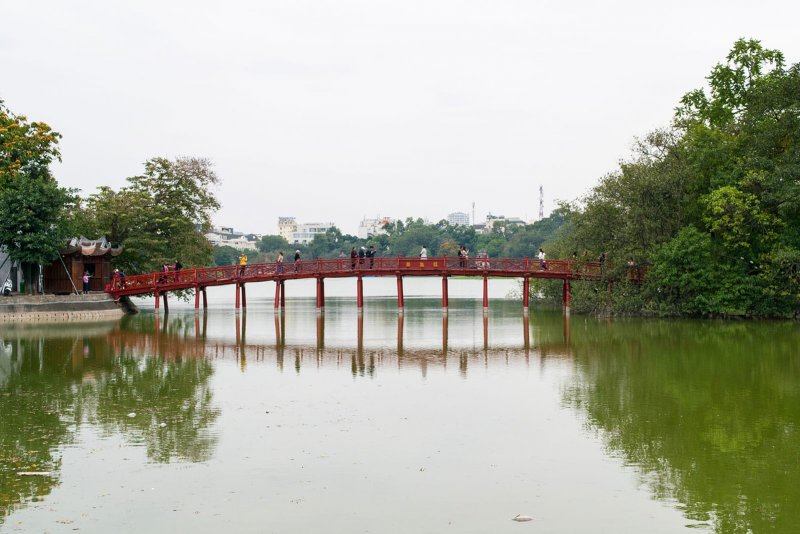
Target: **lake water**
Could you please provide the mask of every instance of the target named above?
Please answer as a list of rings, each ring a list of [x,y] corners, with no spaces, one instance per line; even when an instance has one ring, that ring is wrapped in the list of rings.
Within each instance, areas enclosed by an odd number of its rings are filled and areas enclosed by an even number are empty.
[[[725,532],[796,532],[800,523],[800,361],[796,323],[604,319],[533,309],[524,317],[519,299],[505,298],[517,285],[490,281],[491,307],[485,318],[480,301],[480,280],[453,280],[449,313],[443,317],[436,279],[406,282],[406,312],[398,317],[392,281],[367,280],[364,315],[356,313],[354,281],[326,281],[326,312],[316,314],[312,284],[288,283],[286,313],[276,316],[272,309],[272,283],[248,288],[248,311],[237,315],[232,309],[233,288],[214,288],[206,314],[173,302],[168,317],[155,315],[144,301],[142,314],[108,323],[13,327],[4,324],[0,333],[0,531],[6,532],[415,532],[675,532],[688,528]],[[529,523],[511,521],[518,513],[534,518]]]

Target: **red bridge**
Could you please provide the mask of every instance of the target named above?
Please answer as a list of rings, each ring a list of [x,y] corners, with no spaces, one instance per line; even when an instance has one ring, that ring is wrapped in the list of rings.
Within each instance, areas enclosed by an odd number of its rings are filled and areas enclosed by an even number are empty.
[[[538,259],[518,258],[473,258],[435,257],[426,259],[401,257],[376,257],[372,258],[350,258],[303,260],[296,262],[268,263],[201,268],[136,275],[114,280],[106,289],[117,301],[120,297],[153,294],[155,298],[155,308],[159,308],[159,297],[163,298],[164,307],[168,309],[167,293],[171,291],[193,289],[195,294],[195,308],[199,308],[201,294],[203,307],[207,307],[206,287],[235,284],[236,292],[236,308],[246,307],[246,284],[269,281],[276,282],[274,309],[285,308],[285,284],[287,280],[313,278],[317,280],[317,309],[324,309],[324,278],[357,277],[357,303],[359,310],[363,308],[363,276],[395,276],[397,281],[398,309],[404,308],[403,276],[438,276],[442,278],[442,305],[445,310],[448,306],[448,276],[483,277],[483,307],[488,310],[488,277],[523,278],[523,308],[528,310],[530,278],[559,279],[563,281],[563,303],[568,309],[570,302],[570,280],[601,280],[603,264],[596,262],[576,262],[569,260],[548,260],[543,266]],[[638,271],[629,275],[636,282],[642,277]]]

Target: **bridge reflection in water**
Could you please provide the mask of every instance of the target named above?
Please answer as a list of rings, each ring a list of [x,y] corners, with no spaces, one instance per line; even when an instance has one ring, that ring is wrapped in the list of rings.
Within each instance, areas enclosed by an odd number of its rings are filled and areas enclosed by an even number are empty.
[[[503,316],[499,343],[490,342],[492,335],[492,323],[489,316],[479,314],[479,338],[470,344],[461,331],[455,344],[451,338],[451,322],[457,320],[460,327],[464,317],[455,318],[450,314],[442,313],[439,320],[441,325],[440,342],[437,347],[427,336],[424,343],[408,343],[408,321],[416,321],[417,317],[398,314],[391,319],[397,324],[391,335],[386,321],[380,324],[365,343],[365,317],[358,313],[349,320],[336,317],[335,326],[350,324],[352,336],[340,334],[335,343],[326,342],[326,314],[317,314],[312,319],[309,315],[249,313],[243,311],[234,315],[227,334],[217,331],[217,335],[209,336],[209,313],[186,313],[164,317],[154,313],[129,324],[146,324],[153,321],[148,333],[128,328],[117,328],[107,338],[119,350],[130,350],[140,354],[151,354],[167,359],[197,358],[236,359],[245,370],[248,360],[263,362],[273,359],[278,368],[283,369],[288,357],[296,371],[309,362],[317,366],[329,361],[341,364],[349,359],[354,371],[374,370],[374,362],[379,359],[382,365],[394,361],[397,366],[419,365],[423,370],[430,364],[447,365],[450,359],[457,358],[462,372],[466,374],[470,360],[485,361],[491,355],[521,356],[528,360],[533,353],[537,357],[570,357],[571,318],[558,312],[542,314],[518,314],[516,320]],[[305,334],[299,340],[292,340],[286,329],[294,320],[298,330],[314,333],[312,342]],[[248,340],[248,330],[256,331],[262,341],[267,328],[273,332],[271,342]],[[515,335],[508,328],[512,321],[519,325]]]

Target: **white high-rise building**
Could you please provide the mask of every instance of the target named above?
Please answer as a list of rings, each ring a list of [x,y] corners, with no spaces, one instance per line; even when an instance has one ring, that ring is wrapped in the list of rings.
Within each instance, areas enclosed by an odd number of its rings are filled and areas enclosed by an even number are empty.
[[[367,239],[370,237],[381,234],[385,234],[384,225],[395,222],[395,219],[388,217],[380,217],[380,216],[373,219],[368,219],[366,218],[362,220],[359,226],[357,235],[361,239]]]
[[[279,234],[291,244],[308,244],[313,240],[316,235],[325,233],[335,225],[331,222],[325,223],[298,223],[294,217],[279,217],[278,224],[279,230]]]
[[[463,212],[453,212],[448,215],[447,218],[448,223],[453,226],[460,225],[468,226],[470,223],[470,218],[468,214]]]

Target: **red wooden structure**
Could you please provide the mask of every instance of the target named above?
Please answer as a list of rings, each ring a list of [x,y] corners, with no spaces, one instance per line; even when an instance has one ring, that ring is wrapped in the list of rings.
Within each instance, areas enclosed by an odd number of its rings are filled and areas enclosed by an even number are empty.
[[[534,278],[563,280],[563,301],[565,308],[570,306],[570,280],[599,280],[603,278],[603,264],[596,262],[576,262],[569,260],[548,260],[544,268],[537,259],[519,258],[470,258],[465,260],[454,257],[438,257],[425,259],[401,257],[379,257],[354,261],[350,258],[310,260],[293,263],[269,263],[188,269],[170,273],[158,272],[112,280],[106,290],[115,298],[151,294],[155,295],[155,307],[160,308],[160,300],[168,307],[167,292],[190,289],[195,290],[195,308],[200,308],[201,296],[203,308],[207,307],[206,287],[234,284],[236,293],[236,308],[246,307],[246,284],[269,281],[276,282],[274,308],[282,310],[285,306],[285,282],[289,280],[315,278],[318,310],[324,309],[324,278],[357,277],[357,306],[360,311],[363,307],[363,276],[396,276],[398,307],[401,312],[404,307],[403,276],[442,276],[442,306],[446,310],[448,306],[448,276],[483,277],[483,308],[488,311],[488,279],[492,277],[523,278],[523,308],[528,309],[529,279]],[[639,281],[642,273],[630,271],[629,277],[633,281]]]

